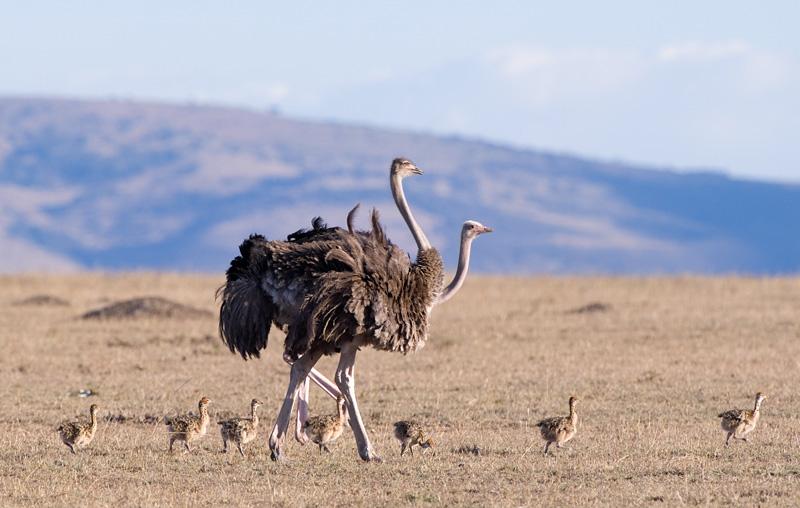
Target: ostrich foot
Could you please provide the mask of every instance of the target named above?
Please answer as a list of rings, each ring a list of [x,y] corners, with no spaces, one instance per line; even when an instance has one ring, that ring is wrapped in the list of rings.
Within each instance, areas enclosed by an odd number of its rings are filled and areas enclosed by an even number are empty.
[[[285,456],[283,454],[280,448],[276,447],[277,448],[271,448],[271,453],[270,457],[273,462],[284,463],[286,462]]]
[[[306,445],[310,440],[304,431],[300,432],[295,433],[295,440],[301,444],[302,445]]]
[[[382,463],[383,459],[372,451],[373,450],[359,450],[359,455],[361,459],[365,462]]]

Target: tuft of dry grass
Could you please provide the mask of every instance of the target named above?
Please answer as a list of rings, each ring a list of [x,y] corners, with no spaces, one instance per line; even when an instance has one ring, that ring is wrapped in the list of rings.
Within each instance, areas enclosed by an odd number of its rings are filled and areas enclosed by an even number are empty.
[[[352,435],[345,433],[328,454],[291,442],[286,465],[270,463],[266,439],[284,394],[289,369],[280,358],[282,334],[274,329],[263,359],[245,362],[228,351],[216,336],[214,291],[221,277],[138,273],[120,275],[0,276],[0,378],[5,409],[0,413],[0,504],[7,506],[96,504],[101,505],[399,505],[422,504],[475,505],[626,505],[677,504],[795,505],[800,493],[800,396],[797,389],[800,379],[800,278],[471,278],[456,299],[433,312],[430,340],[423,350],[407,357],[367,349],[360,354],[356,371],[362,413],[383,464],[363,464],[358,460]],[[246,457],[218,453],[222,446],[214,424],[193,454],[167,454],[167,435],[159,418],[192,409],[203,394],[211,398],[212,417],[240,412],[254,396],[264,401],[262,434],[246,451]],[[80,314],[103,305],[147,293],[209,312],[187,320],[149,316],[120,320],[81,320]],[[578,436],[551,457],[543,457],[535,422],[545,415],[561,414],[571,393],[582,398]],[[748,407],[759,389],[768,394],[761,421],[748,444],[738,442],[726,448],[716,413],[732,407]],[[60,420],[83,415],[92,402],[100,404],[100,428],[92,446],[72,456],[53,431]],[[437,441],[437,455],[401,456],[392,434],[392,422],[410,418],[423,422]],[[17,306],[13,303],[42,293],[66,300],[71,306]],[[314,388],[311,403],[313,412],[327,411],[333,403]],[[569,312],[598,302],[605,304],[603,311]],[[332,375],[336,359],[324,358],[319,368]],[[97,395],[86,398],[76,395],[89,388]]]

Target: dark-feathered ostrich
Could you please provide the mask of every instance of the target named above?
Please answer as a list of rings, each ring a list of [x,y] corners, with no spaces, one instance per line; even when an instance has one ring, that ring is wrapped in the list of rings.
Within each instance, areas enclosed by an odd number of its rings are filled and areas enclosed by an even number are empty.
[[[469,268],[472,241],[479,235],[493,230],[474,220],[468,220],[463,225],[461,230],[459,255],[457,270],[453,279],[432,304],[436,306],[447,301],[455,295],[461,287],[466,278]],[[335,399],[340,395],[334,384],[313,368],[297,393],[297,423],[295,431],[295,438],[304,445],[308,439],[305,435],[303,430],[305,422],[308,418],[309,379],[316,383],[330,396]],[[348,231],[354,232],[353,224],[354,214],[359,206],[356,206],[347,216]],[[400,191],[398,202],[405,202]],[[415,238],[418,244],[423,240],[422,238]],[[392,184],[397,187],[402,191],[401,186]],[[292,362],[287,356],[287,361]]]
[[[221,291],[220,333],[229,347],[244,357],[255,356],[265,347],[270,325],[274,322],[288,331],[285,344],[287,355],[294,361],[286,396],[270,439],[273,459],[279,459],[293,403],[300,385],[323,354],[342,353],[336,375],[336,385],[345,398],[360,456],[366,461],[377,458],[372,450],[358,410],[354,386],[354,369],[356,353],[360,346],[371,345],[380,349],[405,352],[413,351],[426,342],[429,312],[437,300],[445,300],[457,290],[466,273],[469,249],[463,241],[458,276],[442,293],[442,262],[411,214],[402,192],[402,178],[420,172],[411,162],[398,158],[392,165],[391,178],[394,197],[419,247],[416,262],[411,263],[407,255],[388,241],[374,212],[371,232],[354,234],[337,228],[316,227],[310,232],[297,235],[290,241],[267,241],[261,237],[252,237],[240,247],[242,255],[234,259],[228,272],[228,281]],[[474,234],[462,234],[462,240],[488,230],[476,223],[466,223],[463,229]],[[317,374],[314,381],[327,381]]]

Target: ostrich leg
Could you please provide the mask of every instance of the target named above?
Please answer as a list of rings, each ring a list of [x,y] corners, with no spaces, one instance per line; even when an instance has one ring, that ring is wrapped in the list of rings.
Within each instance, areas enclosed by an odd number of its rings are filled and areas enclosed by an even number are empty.
[[[308,443],[308,438],[303,429],[309,415],[308,411],[309,389],[309,379],[313,381],[327,394],[335,400],[340,396],[340,392],[334,383],[329,380],[313,367],[309,372],[307,378],[304,380],[302,388],[295,393],[298,400],[298,406],[295,433],[295,439],[302,444]],[[293,364],[289,356],[284,355],[284,359],[289,365]]]
[[[310,371],[320,358],[323,353],[319,350],[312,349],[293,363],[290,374],[290,379],[286,395],[269,439],[269,444],[271,451],[271,458],[276,461],[282,459],[282,450],[283,442],[288,431],[293,403],[298,390],[307,377]]]
[[[311,368],[308,374],[308,378],[315,382],[321,389],[334,399],[339,397],[340,393],[336,385],[314,368]],[[294,363],[286,353],[283,358],[286,363],[290,365]]]
[[[310,372],[309,375],[303,382],[297,393],[297,414],[295,432],[295,439],[304,446],[309,440],[309,439],[304,430],[305,424],[309,416],[308,406],[309,388],[309,384]]]
[[[339,364],[337,368],[336,377],[336,382],[340,389],[345,399],[346,405],[349,415],[350,425],[353,431],[359,454],[362,460],[369,461],[381,462],[381,458],[374,453],[361,417],[358,408],[355,391],[355,379],[354,372],[356,355],[358,348],[354,343],[348,343],[342,347]]]

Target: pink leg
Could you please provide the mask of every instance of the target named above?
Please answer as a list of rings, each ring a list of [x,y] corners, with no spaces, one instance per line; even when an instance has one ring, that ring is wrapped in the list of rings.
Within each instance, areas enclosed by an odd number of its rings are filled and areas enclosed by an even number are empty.
[[[309,390],[310,384],[309,377],[306,377],[297,393],[297,413],[295,433],[295,439],[304,446],[309,440],[309,439],[304,430],[305,424],[309,417],[308,404]]]
[[[381,462],[381,458],[374,453],[361,417],[358,408],[355,391],[355,382],[354,371],[356,355],[358,349],[356,345],[349,343],[342,347],[339,364],[337,368],[336,377],[336,382],[345,399],[351,428],[352,428],[360,457],[365,461],[370,461]]]
[[[309,385],[308,378],[313,381],[326,393],[334,399],[338,398],[340,393],[337,387],[317,370],[312,368],[303,384],[302,388],[297,393],[297,416],[295,432],[295,439],[302,444],[306,444],[309,440],[303,429],[304,425],[308,418]],[[288,356],[284,355],[284,360],[291,366],[292,362]]]
[[[331,398],[336,399],[340,396],[340,392],[336,385],[315,369],[312,369],[309,373],[308,377],[319,386],[322,390],[328,394]]]
[[[271,458],[276,461],[282,459],[282,446],[289,427],[293,403],[299,389],[313,367],[322,355],[321,351],[312,350],[307,353],[297,360],[292,366],[290,373],[290,379],[286,394],[277,419],[275,425],[269,438],[269,444],[271,451]]]
[[[308,377],[333,399],[337,399],[340,395],[339,390],[336,385],[315,369],[313,367],[308,374]],[[284,355],[283,360],[291,366],[293,363],[288,356]]]

